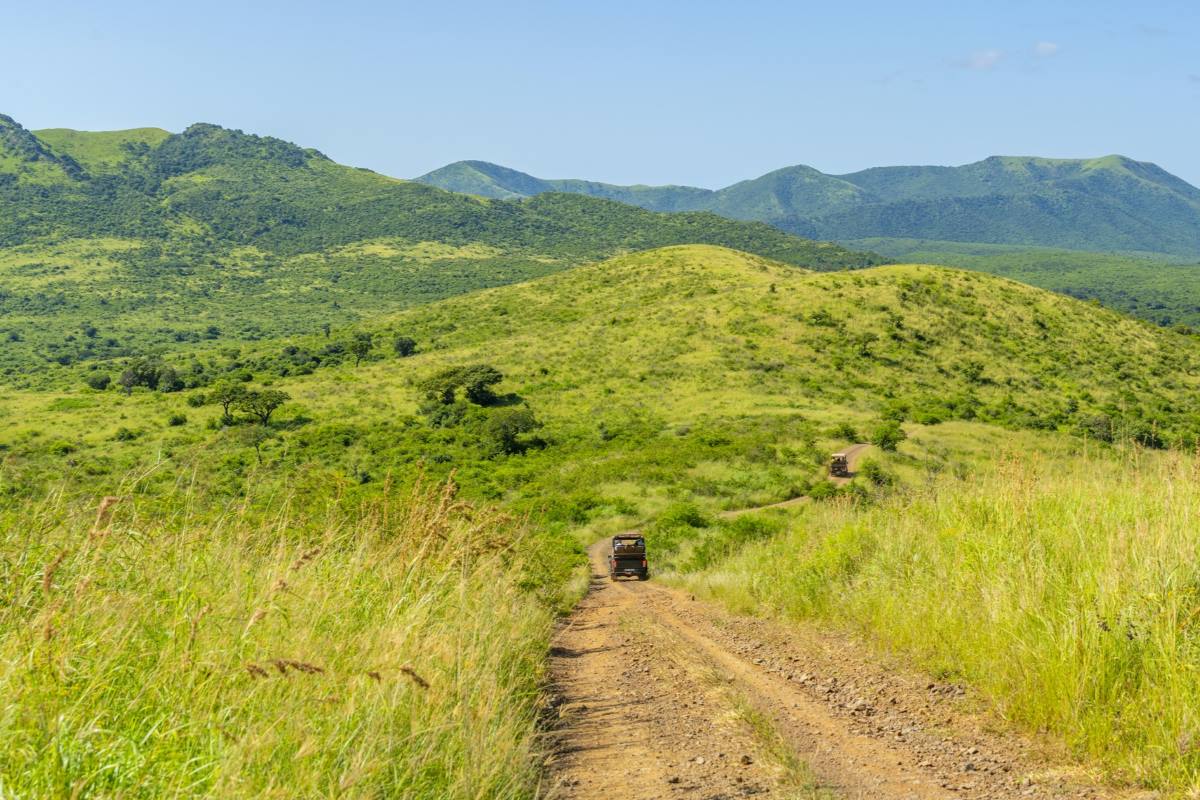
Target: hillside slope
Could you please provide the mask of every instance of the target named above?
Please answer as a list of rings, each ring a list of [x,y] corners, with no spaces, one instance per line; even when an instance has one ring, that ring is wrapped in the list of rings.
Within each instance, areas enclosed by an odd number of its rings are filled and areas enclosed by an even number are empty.
[[[57,366],[205,340],[220,344],[307,332],[471,290],[527,279],[623,252],[683,243],[710,243],[734,247],[811,269],[842,269],[881,263],[880,257],[790,235],[762,223],[732,221],[710,213],[662,214],[597,198],[557,193],[519,201],[488,201],[337,164],[318,152],[280,140],[199,123],[176,135],[151,128],[97,134],[53,129],[37,136],[5,116],[0,122],[0,330],[10,345],[0,355],[0,374],[51,377]]]
[[[530,196],[549,191],[597,194],[655,210],[708,210],[735,219],[760,220],[801,235],[840,240],[884,237],[1048,246],[1078,249],[1158,252],[1186,255],[1200,254],[1200,190],[1155,165],[1116,155],[1101,158],[1072,160],[1025,157],[992,157],[960,167],[880,167],[840,176],[828,175],[806,166],[789,167],[715,191],[685,187],[626,187],[567,180],[544,180],[484,162],[460,162],[421,176],[418,181],[490,197]]]
[[[265,448],[280,470],[332,471],[339,480],[429,468],[443,474],[455,468],[467,488],[501,497],[512,491],[534,506],[604,480],[625,481],[644,468],[651,483],[696,480],[692,473],[654,466],[678,453],[752,459],[785,446],[792,454],[720,491],[748,499],[782,499],[811,480],[827,455],[814,448],[816,429],[851,424],[863,435],[890,421],[933,431],[969,423],[996,431],[1064,433],[1073,441],[1136,441],[1151,447],[1192,447],[1200,436],[1200,344],[1194,338],[1133,320],[1105,309],[985,274],[910,264],[839,273],[813,273],[717,246],[679,246],[624,256],[530,281],[455,297],[333,332],[220,349],[193,344],[143,360],[117,358],[64,369],[66,392],[10,391],[0,401],[13,487],[39,485],[22,464],[42,475],[61,475],[63,457],[88,481],[157,463],[164,452],[198,455],[196,469],[220,485],[246,445],[211,413],[192,411],[184,399],[203,401],[207,390],[227,377],[270,384],[292,395],[296,422],[273,425]],[[490,364],[504,376],[500,392],[544,422],[540,445],[501,470],[489,443],[510,405],[431,412],[421,383],[448,367]],[[134,386],[127,398],[114,380],[128,368],[169,374],[153,392]],[[586,476],[605,452],[628,454],[635,464],[606,463],[603,478]],[[414,340],[416,354],[397,359],[396,337]],[[114,381],[101,392],[83,388],[97,376]],[[360,334],[372,337],[363,355],[350,355]],[[929,452],[930,463],[946,463],[947,455]],[[200,412],[209,426],[186,422]],[[976,432],[973,442],[994,441]]]
[[[680,246],[633,254],[526,282],[456,297],[365,323],[354,330],[374,335],[374,353],[352,377],[374,397],[391,398],[400,411],[414,411],[421,400],[412,385],[445,365],[485,362],[500,368],[509,386],[548,419],[574,428],[583,420],[644,418],[665,427],[750,414],[899,419],[927,425],[952,420],[982,421],[1012,429],[1055,430],[1104,441],[1132,438],[1152,446],[1192,443],[1199,433],[1200,344],[1195,338],[1133,320],[1105,309],[996,277],[946,268],[906,265],[843,273],[809,273],[751,255],[712,246]],[[298,337],[221,354],[193,347],[193,355],[165,356],[189,386],[204,387],[228,372],[264,377],[292,386],[321,419],[325,406],[342,407],[344,394],[329,385],[346,368],[348,331],[333,336]],[[388,349],[395,334],[416,340],[418,354],[395,363]],[[91,365],[102,370],[119,370],[124,360]],[[87,372],[70,368],[79,386]],[[360,418],[344,408],[337,417]]]
[[[742,253],[714,247],[675,247],[634,254],[524,284],[500,288],[409,311],[395,325],[416,332],[439,331],[431,345],[463,359],[488,356],[531,381],[525,390],[553,392],[555,406],[581,412],[605,403],[650,408],[673,419],[734,412],[743,407],[794,409],[845,406],[871,410],[901,408],[900,415],[919,420],[973,418],[1035,428],[1089,429],[1107,435],[1121,419],[1145,436],[1194,435],[1194,423],[1183,413],[1200,370],[1200,342],[1101,308],[1007,280],[960,270],[914,265],[887,266],[849,273],[803,273]],[[553,380],[544,386],[530,368],[549,369]]]
[[[715,246],[679,246],[628,255],[371,319],[329,332],[216,348],[185,341],[170,352],[65,366],[66,389],[0,391],[0,545],[20,600],[0,607],[0,683],[8,688],[0,738],[17,787],[32,797],[100,773],[106,792],[229,795],[231,786],[259,795],[286,783],[319,795],[352,768],[356,785],[379,795],[445,796],[536,784],[535,698],[554,610],[568,599],[573,535],[598,537],[655,517],[656,548],[698,538],[711,512],[842,492],[866,499],[878,487],[864,476],[842,489],[824,480],[829,452],[882,431],[906,439],[872,473],[885,484],[898,472],[917,484],[941,472],[952,487],[997,453],[1106,451],[1110,439],[1195,446],[1200,348],[1194,339],[1001,278],[937,267],[901,266],[822,274]],[[778,529],[750,520],[706,533],[709,557]],[[841,537],[818,566],[842,576],[865,555]],[[409,491],[453,474],[462,498],[501,506],[503,518],[458,501],[452,491]],[[1103,552],[1121,557],[1142,516],[1121,516],[1121,538]],[[1012,558],[1023,568],[1044,551],[1017,547]],[[62,672],[44,665],[68,665],[75,693],[62,692]],[[335,755],[348,746],[365,755],[351,767]],[[454,386],[464,375],[486,382],[483,392]],[[44,709],[61,723],[50,730],[30,708]],[[240,388],[257,399],[221,408]],[[100,379],[131,375],[127,392]],[[1092,604],[1077,607],[1097,631]],[[263,398],[281,403],[263,416]],[[978,551],[996,553],[999,536]]]
[[[891,239],[867,239],[848,242],[852,246],[872,249],[898,261],[952,266],[987,272],[1085,300],[1093,300],[1111,308],[1158,325],[1200,328],[1200,265],[1191,260],[1158,256],[1142,256],[1001,245],[968,244],[925,240]]]

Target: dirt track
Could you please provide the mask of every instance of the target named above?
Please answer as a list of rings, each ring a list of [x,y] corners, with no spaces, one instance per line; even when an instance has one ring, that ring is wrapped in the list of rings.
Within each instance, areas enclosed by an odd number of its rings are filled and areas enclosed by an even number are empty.
[[[1025,738],[998,732],[994,721],[971,710],[976,705],[963,687],[937,682],[879,658],[849,637],[734,615],[653,582],[609,582],[606,569],[607,542],[599,542],[591,548],[591,591],[557,633],[551,655],[555,748],[549,764],[547,795],[554,799],[797,797],[896,798],[1046,798],[1127,796],[1090,786],[1079,771],[1055,765],[1055,760]]]

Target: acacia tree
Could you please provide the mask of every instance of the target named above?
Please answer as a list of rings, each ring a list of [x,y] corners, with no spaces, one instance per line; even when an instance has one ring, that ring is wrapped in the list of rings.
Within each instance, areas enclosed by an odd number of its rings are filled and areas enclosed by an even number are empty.
[[[258,424],[254,424],[242,427],[237,435],[237,439],[246,446],[253,447],[256,453],[257,460],[260,466],[263,462],[262,453],[262,446],[269,440],[275,437],[275,433],[264,425]]]
[[[448,405],[455,403],[458,390],[462,388],[467,400],[478,405],[489,405],[495,402],[496,396],[492,387],[503,380],[503,374],[489,364],[473,365],[447,368],[422,381],[419,386],[428,401]]]
[[[278,390],[267,389],[260,391],[247,390],[237,401],[237,407],[254,417],[263,426],[269,425],[270,418],[276,409],[290,398],[288,394]]]
[[[360,364],[361,360],[369,355],[373,346],[373,335],[368,332],[360,332],[355,334],[354,338],[351,342],[349,347],[350,351],[355,357],[355,364],[356,368]]]
[[[216,385],[209,395],[209,400],[222,406],[222,420],[227,424],[232,423],[233,419],[231,409],[239,405],[247,392],[245,387],[230,380],[223,380]]]

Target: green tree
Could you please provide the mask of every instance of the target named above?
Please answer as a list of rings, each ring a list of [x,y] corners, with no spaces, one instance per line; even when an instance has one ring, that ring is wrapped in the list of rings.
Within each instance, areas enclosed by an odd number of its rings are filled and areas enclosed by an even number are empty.
[[[251,424],[240,428],[237,432],[236,437],[239,442],[245,446],[251,447],[255,450],[257,461],[261,465],[263,461],[262,448],[265,443],[275,437],[275,433],[263,424]]]
[[[503,380],[503,374],[489,365],[480,364],[447,368],[423,380],[418,386],[428,401],[448,406],[455,402],[458,391],[462,390],[469,401],[478,405],[489,405],[495,402],[496,396],[492,387]]]
[[[146,358],[140,358],[131,362],[120,376],[119,381],[126,394],[130,394],[133,388],[137,386],[143,386],[149,389],[153,390],[158,388],[163,367],[160,363]]]
[[[169,366],[164,366],[158,371],[157,388],[165,393],[181,391],[184,387],[184,382],[175,369]]]
[[[86,380],[87,385],[91,388],[100,391],[107,389],[111,382],[111,376],[106,373],[97,372],[89,375]]]
[[[462,372],[462,383],[467,399],[479,405],[489,405],[495,402],[496,396],[492,388],[503,380],[503,374],[493,367],[483,364],[466,367]]]
[[[408,336],[398,335],[393,339],[393,347],[397,356],[403,358],[413,355],[416,351],[416,341]]]
[[[900,443],[904,441],[907,437],[906,433],[896,420],[885,420],[878,425],[871,434],[870,442],[885,451],[895,451]]]
[[[261,425],[265,426],[269,425],[271,416],[279,406],[290,399],[288,394],[278,390],[266,389],[261,391],[247,390],[238,401],[237,407],[254,417]]]
[[[354,355],[356,368],[360,364],[361,360],[369,355],[372,349],[374,342],[374,338],[372,334],[368,332],[357,332],[349,345],[349,350]]]
[[[239,406],[247,392],[245,386],[228,379],[224,379],[216,384],[208,395],[209,401],[218,404],[222,407],[222,419],[225,424],[233,423],[232,408]]]
[[[518,454],[527,449],[528,443],[521,439],[522,435],[541,428],[542,424],[535,417],[529,408],[502,408],[491,411],[483,425],[483,437],[487,442],[492,454]]]

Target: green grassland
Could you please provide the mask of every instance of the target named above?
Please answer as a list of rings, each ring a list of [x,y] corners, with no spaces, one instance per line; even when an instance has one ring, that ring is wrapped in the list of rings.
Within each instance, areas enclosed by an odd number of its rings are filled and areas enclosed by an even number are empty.
[[[943,477],[920,489],[910,489],[876,505],[812,504],[788,513],[763,514],[720,525],[707,518],[684,530],[670,579],[700,596],[714,597],[741,611],[851,628],[887,649],[906,655],[943,680],[965,682],[979,689],[1001,717],[1028,728],[1053,731],[1116,780],[1165,790],[1167,796],[1191,796],[1200,784],[1200,756],[1193,744],[1200,722],[1200,641],[1195,624],[1200,608],[1195,576],[1197,459],[1187,454],[1157,455],[1137,450],[1053,459],[1011,447],[992,464],[967,477]],[[663,517],[664,534],[683,527],[676,518]]]
[[[104,355],[62,366],[55,386],[0,389],[0,563],[15,593],[0,622],[0,774],[15,794],[277,796],[423,796],[533,797],[537,779],[537,685],[552,616],[578,593],[581,542],[649,519],[658,546],[679,545],[691,571],[719,569],[753,541],[791,534],[780,524],[711,532],[714,513],[807,495],[879,515],[896,487],[971,481],[1000,452],[1041,453],[1047,464],[1104,463],[1112,451],[1195,446],[1200,345],[1193,338],[1059,295],[980,273],[916,264],[819,273],[720,246],[688,245],[641,252],[365,319],[330,331],[222,345],[184,341],[151,363]],[[488,246],[375,239],[340,250],[348,259],[490,260]],[[829,452],[864,438],[880,442],[870,468],[844,488],[823,476]],[[228,419],[213,399],[229,387],[286,393],[288,399],[264,422],[235,404]],[[85,379],[151,368],[160,384],[88,389]],[[127,242],[113,239],[91,254],[88,269],[102,274]],[[1181,767],[1159,763],[1131,774],[1179,785]],[[1000,703],[1021,704],[1025,687],[984,683]],[[938,664],[973,678],[971,661],[948,648]],[[1127,739],[1111,763],[1140,758],[1137,743]],[[1079,697],[1057,700],[1056,727]],[[415,353],[397,350],[398,336],[414,341]],[[121,498],[96,518],[102,496]],[[453,475],[457,496],[436,492]]]
[[[711,214],[662,215],[604,200],[570,195],[547,195],[528,202],[489,202],[336,164],[318,152],[279,140],[198,124],[177,135],[151,129],[103,133],[56,130],[33,133],[4,116],[0,120],[0,341],[0,378],[19,385],[53,385],[65,365],[105,358],[231,345],[357,323],[366,318],[472,290],[525,280],[620,253],[672,244],[705,242],[735,247],[809,269],[842,269],[882,263],[879,257],[788,235],[761,223],[734,222]]]
[[[1093,300],[1120,311],[1164,326],[1185,325],[1194,328],[1200,327],[1200,266],[1192,260],[1149,254],[1093,253],[1054,249],[914,240],[866,239],[847,242],[847,246],[873,249],[899,260],[961,267],[991,273],[1086,300]]]
[[[50,147],[54,152],[71,157],[91,175],[117,173],[129,160],[132,152],[159,145],[170,136],[169,132],[156,128],[139,128],[119,131],[87,132],[65,129],[45,129],[32,132],[35,137]]]
[[[228,376],[284,389],[294,397],[301,422],[278,443],[293,466],[313,457],[354,477],[360,449],[327,450],[333,428],[352,438],[390,442],[360,469],[376,473],[381,465],[428,460],[467,467],[480,452],[442,429],[443,447],[420,424],[403,434],[423,400],[417,383],[443,367],[487,362],[507,376],[502,386],[547,424],[543,437],[586,437],[606,446],[601,429],[667,431],[745,417],[785,428],[789,420],[809,417],[830,423],[843,412],[865,421],[888,419],[931,425],[956,419],[996,424],[1012,429],[1059,431],[1103,441],[1134,439],[1148,446],[1192,446],[1197,436],[1195,389],[1200,349],[1194,338],[1132,320],[1104,309],[983,274],[933,267],[893,266],[845,273],[810,273],[724,248],[690,246],[641,253],[417,308],[356,327],[222,351],[204,348],[162,362],[181,377],[182,391],[92,391],[83,382],[97,372],[116,378],[126,360],[72,367],[68,394],[8,390],[0,410],[12,421],[6,441],[11,455],[36,454],[49,437],[82,465],[84,453],[108,450],[118,427],[141,426],[158,441],[221,438],[192,422],[170,428],[164,420],[174,413],[207,420],[215,412],[191,410],[187,401]],[[359,332],[375,337],[361,365],[354,368],[348,345]],[[414,338],[418,354],[400,359],[389,351],[396,334]],[[83,421],[77,434],[71,418],[75,407]],[[536,462],[555,449],[527,453]]]

